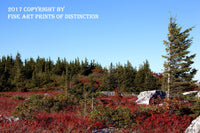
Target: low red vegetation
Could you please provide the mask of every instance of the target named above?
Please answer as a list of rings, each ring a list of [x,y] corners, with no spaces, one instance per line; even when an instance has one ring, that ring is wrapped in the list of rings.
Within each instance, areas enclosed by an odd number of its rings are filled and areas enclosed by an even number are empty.
[[[83,84],[88,85],[90,83],[89,79],[85,78],[78,78],[78,82],[79,81]],[[101,80],[97,79],[92,79],[94,82],[94,87],[97,88],[100,86],[101,82]]]
[[[151,133],[180,133],[184,132],[194,118],[193,116],[186,116],[188,115],[181,116],[177,116],[174,114],[162,113],[160,114],[153,114],[149,117],[145,118],[147,117],[145,115],[141,115],[136,118],[140,124],[139,125],[137,128],[138,128],[140,132]]]
[[[0,131],[3,132],[33,132],[31,131],[38,132],[55,132],[59,133],[66,132],[83,132],[87,131],[90,132],[93,127],[93,126],[97,126],[99,125],[92,125],[91,120],[87,117],[84,118],[76,112],[72,112],[68,111],[70,112],[55,113],[57,112],[52,113],[42,112],[37,114],[36,119],[33,121],[22,121],[22,120],[15,122],[10,122],[8,121],[4,122],[0,122]]]
[[[0,132],[59,132],[91,132],[91,130],[105,128],[103,127],[115,126],[113,125],[103,125],[102,122],[95,122],[88,116],[83,117],[80,112],[81,108],[74,107],[71,110],[69,106],[68,111],[60,112],[55,112],[51,113],[43,112],[38,113],[33,121],[24,120],[20,120],[16,122],[12,122],[0,120]],[[142,113],[137,114],[135,118],[136,122],[131,129],[119,129],[125,133],[136,131],[135,132],[149,133],[174,132],[184,132],[194,118],[194,116],[190,116],[186,115],[182,116],[177,116],[174,114],[170,114],[166,112],[164,113],[155,114],[150,109],[148,112]],[[116,108],[117,106],[128,107],[133,115],[138,113],[138,107],[144,105],[137,105],[135,102],[138,97],[128,96],[130,97],[125,96],[121,98],[114,96],[108,96],[104,97],[98,97],[98,102],[95,104],[103,104],[108,105],[111,107]],[[9,97],[4,96],[0,96],[0,115],[4,114],[10,116],[15,107],[24,100],[13,100]],[[24,93],[18,92],[6,92],[5,94],[11,95],[11,97],[19,95],[19,96],[23,96],[27,98],[31,94],[35,93],[39,94],[43,94],[47,93],[50,95],[56,95],[65,92],[28,92]]]
[[[0,114],[3,114],[10,115],[11,113],[20,102],[23,102],[23,100],[11,100],[10,97],[0,97]]]

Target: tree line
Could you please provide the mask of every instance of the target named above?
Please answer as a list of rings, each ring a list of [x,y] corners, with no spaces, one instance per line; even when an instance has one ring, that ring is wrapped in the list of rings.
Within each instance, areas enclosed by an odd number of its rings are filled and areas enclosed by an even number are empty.
[[[90,82],[93,80],[88,80],[88,78],[97,79],[102,83],[98,86],[98,90],[111,91],[115,90],[117,87],[120,91],[131,92],[138,92],[146,90],[157,89],[161,89],[161,83],[159,79],[161,78],[151,71],[148,61],[146,61],[140,66],[138,70],[132,66],[132,64],[128,61],[123,65],[119,64],[113,65],[113,63],[110,64],[109,68],[104,68],[93,60],[89,62],[87,59],[80,61],[78,57],[73,61],[67,61],[65,58],[63,59],[58,58],[55,64],[50,58],[47,59],[38,57],[35,61],[32,57],[23,61],[22,61],[20,53],[17,53],[14,59],[12,56],[2,56],[0,60],[0,91],[25,91],[40,90],[40,88],[53,89],[60,89],[73,88],[74,85],[80,77]]]

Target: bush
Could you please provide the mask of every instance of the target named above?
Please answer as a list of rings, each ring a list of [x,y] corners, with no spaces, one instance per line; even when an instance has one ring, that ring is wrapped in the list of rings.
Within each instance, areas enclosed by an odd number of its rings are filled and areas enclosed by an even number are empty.
[[[41,105],[41,100],[43,97],[43,95],[39,94],[33,94],[31,95],[30,95],[29,99],[25,100],[24,103],[21,103],[17,106],[12,114],[13,115],[18,117],[22,119],[34,119],[36,114],[40,111]]]
[[[190,115],[194,114],[193,110],[189,107],[187,106],[183,106],[181,109],[177,110],[175,114],[179,116]]]
[[[95,109],[91,112],[91,117],[93,120],[94,118],[96,122],[101,122],[105,125],[110,126],[115,126],[119,128],[126,128],[131,127],[133,122],[133,118],[129,109],[130,108],[118,106],[117,108],[113,108],[108,106],[101,105],[97,105]]]
[[[146,114],[151,115],[152,114],[161,113],[161,110],[158,108],[162,108],[156,105],[140,105],[137,109],[135,116],[137,114]]]
[[[29,92],[36,91],[42,91],[39,87],[36,87],[28,89]]]
[[[160,112],[167,112],[171,114],[175,114],[175,113],[183,108],[183,103],[180,99],[179,97],[175,97],[171,100],[165,99],[163,103],[161,104],[163,104],[160,109]]]
[[[25,100],[25,97],[18,95],[17,95],[13,97],[12,96],[11,100]]]
[[[53,102],[54,105],[51,110],[54,111],[59,111],[63,109],[64,107],[73,105],[73,100],[72,103],[70,99],[70,101],[68,100],[66,95],[62,94],[58,94],[60,95],[56,95],[54,99],[54,104]]]
[[[24,103],[21,103],[16,107],[14,112],[13,113],[14,116],[17,116],[23,119],[34,119],[36,114],[39,112],[44,112],[42,111],[50,112],[57,111],[57,112],[62,110],[63,108],[68,106],[68,101],[66,96],[62,94],[58,95],[54,97],[50,96],[44,96],[40,94],[33,94],[31,95],[30,95],[29,99],[25,100]]]

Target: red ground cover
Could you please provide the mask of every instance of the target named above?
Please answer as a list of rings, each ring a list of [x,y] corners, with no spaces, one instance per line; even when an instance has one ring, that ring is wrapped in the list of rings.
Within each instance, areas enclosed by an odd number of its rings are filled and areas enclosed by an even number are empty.
[[[51,113],[43,112],[38,113],[35,120],[31,121],[25,120],[20,120],[16,122],[11,122],[0,119],[0,132],[59,132],[90,132],[94,129],[100,129],[105,127],[109,125],[104,125],[100,122],[95,122],[88,116],[83,117],[80,112],[81,109],[77,108],[76,110],[72,110],[68,109],[68,111],[60,112],[55,112]],[[176,116],[175,114],[163,113],[158,114],[154,114],[150,111],[145,114],[140,114],[135,118],[136,122],[131,129],[119,129],[123,132],[131,132],[136,131],[134,132],[151,133],[170,133],[184,132],[194,118],[194,116],[186,116],[188,115],[180,116]],[[15,107],[24,100],[12,100],[11,97],[15,96],[23,96],[27,98],[30,94],[36,93],[39,94],[43,94],[48,93],[48,95],[55,95],[66,92],[28,92],[24,93],[20,92],[3,92],[12,96],[10,97],[0,96],[0,115],[6,115],[10,116]],[[132,114],[135,114],[137,110],[139,105],[136,104],[135,101],[138,97],[129,96],[131,97],[124,97],[120,99],[115,97],[101,97],[97,98],[99,102],[95,104],[105,104],[110,106],[114,108],[120,105],[123,107],[128,107],[131,111]]]

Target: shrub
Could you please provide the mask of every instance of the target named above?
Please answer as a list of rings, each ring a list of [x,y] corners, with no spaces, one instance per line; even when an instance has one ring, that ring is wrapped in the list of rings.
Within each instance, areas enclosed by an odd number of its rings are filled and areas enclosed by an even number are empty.
[[[31,95],[30,95],[29,99],[25,100],[24,103],[21,103],[17,106],[12,114],[12,115],[17,116],[22,119],[34,119],[36,114],[40,111],[41,105],[41,100],[43,97],[43,95],[39,94],[33,94]]]
[[[133,122],[133,118],[129,109],[129,108],[119,106],[116,108],[112,108],[108,106],[101,105],[97,105],[95,109],[91,112],[91,118],[95,120],[97,122],[101,122],[105,125],[110,126],[115,126],[121,128],[126,128],[131,127]]]
[[[24,103],[19,104],[15,109],[15,112],[14,110],[13,115],[17,116],[23,119],[34,119],[36,114],[39,112],[44,112],[42,111],[50,112],[57,111],[61,111],[63,108],[68,106],[68,101],[66,96],[62,94],[55,96],[56,97],[50,96],[44,96],[40,94],[34,94],[30,95],[29,99],[25,100]]]
[[[64,107],[73,105],[73,102],[75,101],[68,100],[66,95],[62,94],[58,94],[60,95],[56,95],[54,99],[54,104],[53,102],[54,105],[51,110],[54,111],[59,111],[63,109]]]
[[[194,111],[190,108],[192,107],[184,106],[183,107],[175,112],[176,115],[181,116],[194,114]]]
[[[13,97],[12,96],[11,100],[25,100],[25,97],[23,96],[17,95]]]
[[[36,87],[28,89],[29,92],[34,91],[42,91],[39,87]]]
[[[159,110],[160,107],[156,105],[149,105],[151,106],[146,105],[142,105],[138,107],[136,112],[140,114],[151,113],[151,114],[156,113],[160,113]]]
[[[171,100],[165,99],[163,103],[162,104],[161,108],[159,108],[159,111],[162,112],[166,112],[172,114],[173,114],[182,109],[183,108],[183,104],[179,97],[175,97]]]

